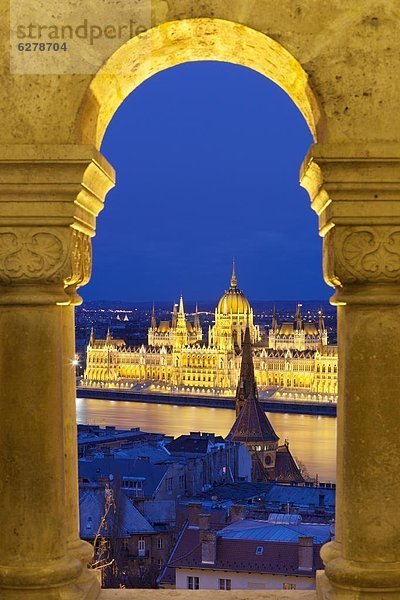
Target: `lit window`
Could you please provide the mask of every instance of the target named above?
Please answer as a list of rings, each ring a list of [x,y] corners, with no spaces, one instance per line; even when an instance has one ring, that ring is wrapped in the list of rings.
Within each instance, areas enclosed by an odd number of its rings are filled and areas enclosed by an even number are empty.
[[[219,590],[231,590],[231,579],[219,579]]]
[[[283,590],[295,590],[296,588],[296,584],[294,583],[283,583]]]
[[[187,589],[193,589],[191,590],[199,589],[199,577],[187,577]]]
[[[140,556],[144,556],[145,554],[145,538],[142,536],[141,535],[138,539],[138,555]]]

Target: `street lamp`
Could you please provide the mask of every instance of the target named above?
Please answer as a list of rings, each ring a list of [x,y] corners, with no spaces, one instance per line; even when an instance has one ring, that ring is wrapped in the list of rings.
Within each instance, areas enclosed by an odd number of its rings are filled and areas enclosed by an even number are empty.
[[[80,377],[80,366],[79,355],[77,354],[76,353],[74,359],[71,360],[71,365],[75,370],[75,375],[76,377]]]

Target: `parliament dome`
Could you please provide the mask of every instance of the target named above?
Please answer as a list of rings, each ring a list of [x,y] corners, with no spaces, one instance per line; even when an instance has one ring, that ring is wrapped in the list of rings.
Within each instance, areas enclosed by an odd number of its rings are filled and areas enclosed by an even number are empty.
[[[243,292],[238,288],[235,270],[235,266],[233,263],[233,268],[230,286],[218,302],[217,311],[221,314],[245,314],[250,313],[251,309],[250,304]]]

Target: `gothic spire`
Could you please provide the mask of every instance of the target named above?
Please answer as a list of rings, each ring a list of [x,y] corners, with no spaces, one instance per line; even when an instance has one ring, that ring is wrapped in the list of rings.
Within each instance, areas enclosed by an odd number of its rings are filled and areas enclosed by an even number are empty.
[[[252,395],[256,399],[258,399],[258,392],[255,378],[254,369],[252,348],[250,336],[250,330],[248,322],[245,330],[245,334],[242,346],[242,356],[240,374],[236,392],[236,412],[238,414],[247,398]]]
[[[198,306],[196,302],[195,316],[194,319],[194,326],[196,329],[200,329],[200,323],[198,311]]]
[[[186,320],[185,309],[184,311],[183,297],[181,293],[179,304],[179,307],[177,315],[176,328],[177,332],[179,331],[181,336],[182,335],[186,336],[187,332],[187,328],[188,324]]]
[[[325,331],[325,327],[323,311],[322,307],[320,307],[319,314],[318,326],[319,332],[321,332]]]
[[[183,317],[185,316],[183,300],[183,297],[182,292],[180,296],[179,309],[178,314]]]
[[[94,329],[92,325],[91,330],[89,344],[92,348],[94,346],[95,340],[94,333]]]
[[[172,317],[172,328],[176,327],[177,319],[177,305],[175,302],[173,306]]]
[[[157,326],[155,314],[155,310],[154,301],[153,304],[152,310],[151,323],[151,328],[156,330]]]
[[[247,325],[242,348],[242,358],[240,375],[236,393],[236,407],[237,415],[236,420],[228,436],[231,441],[244,442],[275,442],[279,439],[263,410],[258,400],[258,392],[255,378],[252,349],[249,325]]]
[[[238,284],[236,274],[235,264],[235,260],[233,257],[232,266],[232,274],[230,284],[231,288],[236,288]]]
[[[272,324],[271,329],[272,327],[273,332],[277,332],[278,330],[278,323],[277,321],[276,308],[274,304],[273,311]]]
[[[298,303],[296,307],[295,320],[296,324],[296,328],[297,330],[301,330],[303,327],[302,317],[300,307],[301,309],[301,304]]]
[[[108,327],[106,337],[106,344],[110,344],[111,342],[111,338],[110,327]]]

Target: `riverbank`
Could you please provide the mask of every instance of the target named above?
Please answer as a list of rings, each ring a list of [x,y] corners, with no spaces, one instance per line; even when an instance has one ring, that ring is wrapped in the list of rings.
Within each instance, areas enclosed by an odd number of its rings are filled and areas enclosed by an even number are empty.
[[[77,386],[77,398],[109,400],[114,401],[122,401],[137,402],[153,404],[163,404],[183,406],[191,406],[217,408],[235,409],[235,399],[227,398],[206,397],[193,395],[172,395],[147,392],[143,393],[136,391],[107,388],[92,388]],[[270,412],[325,416],[336,417],[336,404],[324,402],[313,402],[268,399],[259,401],[264,410]]]

